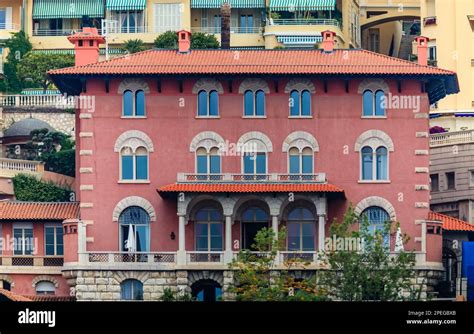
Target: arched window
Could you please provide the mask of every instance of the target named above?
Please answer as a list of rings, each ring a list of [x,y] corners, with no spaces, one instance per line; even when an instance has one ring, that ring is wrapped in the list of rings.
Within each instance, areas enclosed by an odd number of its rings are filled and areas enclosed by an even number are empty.
[[[294,117],[305,116],[311,116],[311,93],[307,90],[297,91],[299,90],[293,90],[290,94],[290,116]]]
[[[198,116],[205,117],[214,117],[219,115],[219,103],[218,92],[215,90],[208,91],[204,90],[200,90],[198,94]]]
[[[56,289],[54,283],[53,283],[49,281],[41,281],[37,283],[35,287],[36,293],[38,295],[54,295]]]
[[[120,285],[121,289],[121,299],[124,300],[143,300],[143,283],[135,279],[128,279],[123,281]]]
[[[380,146],[375,149],[375,151],[372,147],[366,146],[361,149],[361,174],[362,180],[369,180],[384,181],[388,180],[388,151],[386,147]]]
[[[253,116],[265,116],[265,94],[263,90],[258,90],[254,93],[252,90],[247,90],[244,94],[244,116],[252,117]]]
[[[388,213],[383,208],[376,206],[370,206],[363,211],[360,216],[360,222],[363,222],[364,219],[367,219],[368,227],[368,231],[371,235],[375,235],[376,231],[380,231],[379,234],[384,232],[384,226],[386,222],[390,221],[390,217]],[[383,235],[384,239],[384,245],[389,246],[390,237],[388,232],[386,235]]]
[[[313,251],[315,248],[315,219],[313,213],[308,209],[304,207],[296,207],[289,212],[287,226],[288,251]]]
[[[138,116],[145,116],[145,94],[143,90],[137,90],[135,94],[135,115]]]
[[[221,173],[221,158],[219,154],[219,149],[216,147],[211,148],[208,152],[205,147],[201,147],[196,150],[196,172],[199,174],[217,174]]]
[[[222,289],[219,283],[213,280],[209,279],[201,279],[193,284],[191,287],[192,295],[197,301],[203,301],[208,302],[217,301],[221,299],[222,293]]]
[[[385,94],[383,90],[378,90],[374,93],[372,90],[368,89],[363,92],[363,117],[382,117],[386,116],[385,108],[384,104]]]
[[[123,147],[121,151],[121,180],[148,180],[148,150],[144,147],[139,147],[134,151],[129,147]]]
[[[289,151],[289,174],[313,174],[313,151],[310,147],[306,147],[300,151],[297,147],[292,147]]]
[[[123,108],[122,115],[125,117],[145,117],[145,92],[140,89],[134,92],[128,89],[123,92]]]
[[[144,252],[149,251],[149,246],[150,242],[149,231],[150,218],[148,213],[143,208],[136,206],[131,206],[122,211],[119,217],[121,244],[120,242],[121,251],[134,252]]]
[[[252,249],[255,242],[255,238],[257,234],[261,229],[269,227],[270,221],[269,214],[263,209],[257,206],[252,206],[247,208],[242,212],[241,217],[242,235],[243,249]]]
[[[206,207],[198,210],[195,216],[196,221],[195,225],[196,233],[195,231],[196,239],[196,251],[223,251],[223,216],[220,210],[213,207]],[[205,255],[205,260],[210,261],[206,253]]]

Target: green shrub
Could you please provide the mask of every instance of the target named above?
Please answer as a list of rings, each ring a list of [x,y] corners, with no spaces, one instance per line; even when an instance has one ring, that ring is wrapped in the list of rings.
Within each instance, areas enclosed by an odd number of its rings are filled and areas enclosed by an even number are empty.
[[[52,202],[69,202],[72,197],[72,191],[69,189],[61,187],[50,181],[43,181],[34,176],[25,174],[18,174],[12,179],[13,183],[15,196],[17,200],[22,201]]]

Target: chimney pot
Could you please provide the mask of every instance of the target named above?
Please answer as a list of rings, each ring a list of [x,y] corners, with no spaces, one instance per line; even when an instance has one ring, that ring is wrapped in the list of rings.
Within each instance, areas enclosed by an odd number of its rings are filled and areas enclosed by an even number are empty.
[[[191,32],[185,30],[181,30],[179,31],[178,32],[178,47],[179,53],[188,53],[190,52],[191,38]]]
[[[70,43],[74,44],[75,54],[75,65],[78,66],[90,64],[95,63],[99,61],[99,45],[105,43],[105,40],[103,36],[99,35],[97,28],[85,27],[82,30],[82,31],[68,37]]]
[[[322,45],[324,52],[328,53],[332,53],[334,51],[335,39],[336,33],[332,31],[328,30],[322,32],[323,42],[322,40]]]
[[[428,44],[429,38],[424,36],[418,36],[415,40],[417,43],[418,63],[420,65],[427,66],[428,64]]]

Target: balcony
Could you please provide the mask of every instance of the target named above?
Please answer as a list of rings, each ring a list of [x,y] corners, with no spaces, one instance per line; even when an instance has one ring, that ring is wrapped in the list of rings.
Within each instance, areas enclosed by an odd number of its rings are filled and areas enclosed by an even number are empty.
[[[453,145],[460,144],[474,143],[474,130],[468,130],[466,131],[461,131],[451,132],[439,133],[430,135],[430,147],[437,147]]]
[[[70,109],[74,108],[75,104],[75,99],[69,99],[60,94],[41,94],[39,95],[8,95],[0,96],[0,107],[52,107],[60,109]]]
[[[47,255],[40,256],[26,255],[22,256],[16,255],[0,255],[0,264],[2,273],[39,273],[44,273],[59,274],[64,263],[64,260],[62,256],[45,256]]]
[[[216,174],[200,174],[178,173],[177,178],[178,183],[239,183],[314,183],[320,183],[322,184],[327,183],[326,174],[324,173],[310,174],[280,174],[276,173],[266,174],[234,174],[230,173]]]
[[[44,170],[44,165],[42,162],[25,160],[14,159],[0,158],[0,177],[10,178],[20,173],[42,173]]]
[[[271,19],[268,23],[268,25],[272,26],[276,25],[279,26],[283,25],[284,26],[311,26],[315,25],[326,26],[333,26],[338,28],[341,29],[341,25],[339,21],[335,19],[302,19],[294,18],[292,19]]]

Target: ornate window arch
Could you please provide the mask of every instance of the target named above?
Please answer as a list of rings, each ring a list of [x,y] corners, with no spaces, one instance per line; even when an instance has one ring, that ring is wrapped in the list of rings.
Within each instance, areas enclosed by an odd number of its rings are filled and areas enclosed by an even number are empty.
[[[202,78],[195,83],[192,90],[193,94],[197,94],[197,117],[219,117],[219,99],[218,95],[223,93],[223,88],[221,83],[217,80],[213,78]]]
[[[262,79],[256,79],[250,78],[244,80],[239,87],[239,93],[243,94],[244,100],[244,108],[243,113],[244,117],[264,117],[266,113],[265,110],[265,94],[269,94],[270,90],[266,81]]]
[[[145,94],[148,94],[150,90],[148,84],[144,80],[136,78],[128,78],[123,80],[120,84],[118,88],[118,94],[121,94],[123,103],[122,106],[122,117],[145,117],[146,114],[145,109]]]
[[[310,133],[302,131],[297,131],[290,134],[283,142],[282,151],[288,153],[288,172],[291,174],[314,174],[314,152],[319,152],[319,146],[315,138]]]
[[[153,144],[150,138],[142,132],[134,130],[130,130],[122,134],[116,141],[114,148],[115,152],[119,152],[120,180],[127,181],[147,181],[149,177],[149,152],[153,152]]]
[[[360,135],[355,144],[355,150],[360,153],[360,180],[369,181],[389,181],[389,152],[394,150],[393,140],[384,132],[379,130],[369,130]]]
[[[195,160],[196,172],[199,174],[206,174],[198,177],[204,180],[207,174],[221,174],[221,154],[225,149],[225,140],[218,134],[211,131],[206,131],[200,133],[193,138],[190,145],[190,152],[195,152],[196,157]]]
[[[303,131],[296,131],[289,134],[284,141],[282,147],[282,152],[288,152],[291,147],[297,147],[301,152],[305,147],[309,147],[315,152],[319,152],[319,145],[317,141],[313,135],[307,132]]]
[[[363,117],[386,117],[386,104],[384,103],[386,94],[390,93],[389,87],[386,82],[382,79],[366,79],[360,83],[358,89],[358,93],[362,95],[362,103]]]
[[[266,152],[272,152],[273,150],[273,146],[271,140],[264,133],[257,131],[252,131],[246,133],[240,137],[237,143],[238,148],[243,148],[247,145],[245,144],[250,142],[258,144],[257,145],[256,149],[257,151]]]
[[[224,148],[225,142],[222,136],[215,132],[209,131],[205,131],[197,134],[191,141],[189,150],[192,152],[196,152],[197,149],[201,147],[205,148],[208,152],[212,147],[218,147],[220,150]]]
[[[396,214],[395,210],[393,206],[389,201],[384,198],[377,196],[372,196],[365,198],[362,200],[356,205],[354,209],[354,213],[358,216],[360,216],[363,211],[370,207],[379,207],[383,209],[387,212],[389,216],[391,221],[396,221]]]
[[[149,201],[144,198],[137,196],[131,196],[123,199],[117,203],[113,211],[113,215],[112,220],[117,223],[121,214],[125,209],[132,206],[136,206],[141,208],[145,210],[148,214],[150,218],[150,221],[156,221],[156,214],[155,210],[153,206]]]
[[[35,287],[39,282],[43,281],[47,281],[52,283],[56,288],[59,287],[59,283],[58,280],[51,276],[45,275],[41,275],[36,277],[32,280],[32,287]]]
[[[247,175],[248,179],[251,180],[255,178],[264,178],[264,176],[258,176],[257,174],[268,174],[268,153],[273,151],[273,146],[269,138],[263,133],[257,131],[253,131],[242,135],[238,141],[237,146],[238,151],[242,153],[242,172]]]

